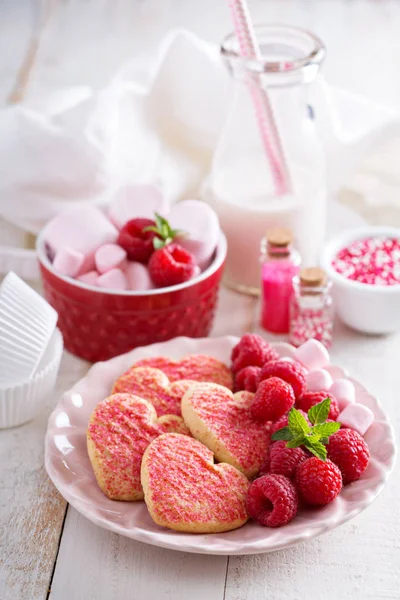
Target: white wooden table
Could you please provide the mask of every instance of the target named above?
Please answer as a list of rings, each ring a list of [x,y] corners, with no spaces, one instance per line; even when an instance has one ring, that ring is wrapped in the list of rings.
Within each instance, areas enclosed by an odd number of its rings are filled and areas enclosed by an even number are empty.
[[[400,480],[396,471],[378,500],[364,513],[349,523],[317,539],[281,552],[247,557],[221,557],[184,554],[143,545],[98,528],[87,521],[65,503],[48,479],[43,466],[43,440],[48,411],[35,421],[21,428],[0,432],[0,600],[110,600],[114,598],[141,600],[300,600],[304,598],[391,600],[400,599]],[[0,0],[0,94],[3,101],[19,99],[20,84],[28,83],[26,93],[33,94],[73,84],[103,85],[118,65],[134,54],[143,56],[144,64],[151,57],[160,38],[171,26],[185,26],[216,42],[230,27],[225,0],[69,0],[44,2],[23,0]],[[330,54],[326,67],[327,77],[334,83],[394,106],[400,101],[400,3],[377,1],[306,0],[296,2],[259,0],[250,3],[256,21],[284,21],[312,28],[326,40]],[[337,325],[333,360],[347,368],[381,399],[399,436],[400,432],[400,411],[398,404],[400,385],[400,337],[365,337]],[[238,334],[255,328],[257,321],[257,302],[223,289],[213,335]],[[88,365],[65,353],[53,405],[61,393],[86,372]],[[39,17],[41,7],[45,18],[38,45],[34,36],[41,26]],[[21,70],[28,49],[36,60]]]

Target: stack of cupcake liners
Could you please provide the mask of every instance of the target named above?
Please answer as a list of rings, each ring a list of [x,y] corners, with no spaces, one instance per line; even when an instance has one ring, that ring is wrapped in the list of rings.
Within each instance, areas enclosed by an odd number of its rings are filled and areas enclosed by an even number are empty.
[[[61,333],[56,329],[57,313],[42,297],[14,273],[10,272],[3,281],[0,287],[0,428],[17,426],[34,418],[41,410],[48,395],[54,387],[62,355],[63,345]]]

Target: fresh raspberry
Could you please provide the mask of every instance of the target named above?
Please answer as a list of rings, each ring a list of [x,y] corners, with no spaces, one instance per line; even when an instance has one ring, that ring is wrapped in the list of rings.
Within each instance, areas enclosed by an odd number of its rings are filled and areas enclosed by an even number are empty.
[[[273,377],[260,383],[254,396],[251,408],[251,413],[254,419],[260,422],[275,421],[287,413],[293,407],[295,400],[293,390],[289,384],[277,377]]]
[[[242,369],[236,373],[235,380],[235,390],[240,391],[245,390],[251,392],[256,392],[260,372],[262,368],[255,366],[249,366]]]
[[[279,377],[288,383],[293,389],[296,399],[302,395],[306,387],[306,369],[298,362],[280,359],[280,360],[271,361],[263,366],[260,375],[260,381],[262,381],[272,377]]]
[[[166,287],[182,283],[190,279],[196,273],[196,265],[194,256],[189,252],[178,244],[171,243],[153,252],[149,262],[149,272],[154,284],[160,287]]]
[[[263,526],[274,527],[282,526],[290,522],[296,515],[298,508],[298,498],[296,489],[291,481],[286,476],[275,474],[269,474],[255,480],[250,486],[247,493],[246,502],[247,511],[250,516]]]
[[[157,234],[153,231],[143,231],[143,229],[150,226],[155,227],[156,223],[152,220],[144,218],[136,218],[127,222],[121,230],[117,242],[127,252],[127,256],[129,260],[147,264],[154,251],[153,240]]]
[[[278,359],[278,355],[275,350],[271,347],[269,343],[260,336],[256,334],[245,334],[234,348],[233,348],[231,356],[232,362],[232,371],[236,373],[244,368],[248,366],[254,366],[261,367],[267,362]]]
[[[288,415],[284,415],[274,423],[273,424],[271,430],[271,435],[280,429],[281,429],[288,426]],[[304,417],[309,425],[311,425],[311,424],[306,413],[300,409],[299,410],[299,411]]]
[[[330,410],[329,409],[328,419],[332,420],[336,420],[339,414],[339,406],[337,400],[330,394],[326,392],[322,391],[320,392],[307,392],[303,393],[301,397],[296,400],[296,407],[306,412],[313,406],[323,401],[328,397],[331,399]]]
[[[291,479],[295,477],[297,466],[302,462],[307,459],[307,455],[301,447],[291,448],[287,448],[285,441],[280,440],[273,443],[269,446],[266,459],[260,470],[260,474],[270,473],[283,475]]]
[[[362,436],[354,430],[350,429],[341,429],[329,437],[327,448],[328,457],[338,466],[342,474],[343,483],[349,483],[358,479],[367,467],[369,462],[370,455],[368,447]]]
[[[331,460],[327,459],[325,462],[314,456],[300,463],[296,471],[296,483],[298,491],[305,503],[314,506],[323,506],[333,501],[341,491],[342,487],[342,476],[340,470]]]

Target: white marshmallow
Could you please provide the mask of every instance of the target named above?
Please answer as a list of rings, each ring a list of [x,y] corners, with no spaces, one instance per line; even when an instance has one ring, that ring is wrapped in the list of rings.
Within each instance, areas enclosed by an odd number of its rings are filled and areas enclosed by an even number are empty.
[[[77,281],[78,280],[89,285],[97,286],[97,280],[99,276],[99,274],[96,270],[92,270],[77,277]]]
[[[337,421],[341,423],[343,427],[347,427],[356,430],[359,434],[363,436],[373,422],[374,416],[371,410],[367,407],[358,403],[350,404],[339,414]]]
[[[98,248],[95,254],[95,262],[97,271],[101,274],[105,273],[115,268],[120,267],[122,262],[126,259],[127,253],[123,248],[116,244],[104,244]]]
[[[119,268],[115,268],[101,275],[97,278],[96,285],[99,287],[113,291],[113,290],[117,292],[127,289],[127,280],[125,275]]]
[[[125,273],[127,279],[128,289],[137,291],[142,290],[144,291],[152,289],[155,287],[151,279],[147,266],[135,261],[128,261],[124,269]]]
[[[295,358],[310,370],[320,369],[328,365],[330,361],[329,353],[322,343],[314,339],[310,339],[296,349],[294,353]]]
[[[67,247],[62,247],[57,251],[53,262],[53,266],[56,271],[61,274],[71,277],[75,277],[79,272],[84,262],[85,258],[84,254],[71,248]]]
[[[314,392],[323,391],[327,391],[331,388],[333,381],[331,375],[326,371],[322,369],[314,369],[316,370],[309,371],[306,377],[306,383],[307,391]]]
[[[183,231],[187,235],[176,239],[178,243],[194,255],[196,262],[202,270],[208,267],[218,243],[220,235],[220,230],[219,221],[216,213],[209,205],[202,201],[194,200],[187,200],[173,205],[169,214],[168,219],[172,227]]]
[[[134,218],[146,218],[154,220],[154,214],[157,213],[164,215],[168,212],[169,204],[160,191],[156,186],[149,184],[127,184],[118,189],[110,203],[108,215],[112,222],[120,229],[130,220]]]
[[[345,409],[348,405],[356,403],[355,390],[354,386],[352,382],[346,379],[337,379],[332,385],[329,390],[332,394],[337,400],[341,411]]]
[[[100,210],[92,206],[87,206],[82,208],[77,208],[62,213],[53,219],[46,228],[46,235],[45,240],[54,253],[65,247],[84,254],[86,258],[95,252],[97,248],[103,244],[115,242],[118,233],[114,226]]]

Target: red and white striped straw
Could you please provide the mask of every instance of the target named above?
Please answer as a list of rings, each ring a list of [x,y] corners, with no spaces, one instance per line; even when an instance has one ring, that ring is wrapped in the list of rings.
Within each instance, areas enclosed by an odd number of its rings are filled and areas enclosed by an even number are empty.
[[[259,76],[255,74],[249,77],[248,84],[253,103],[262,141],[271,169],[275,187],[276,195],[284,195],[291,191],[291,182],[279,133],[273,113],[271,104],[266,90],[260,85]],[[238,40],[240,54],[243,58],[254,59],[260,59],[261,57],[250,16],[246,0],[227,0],[232,14],[235,32]]]

